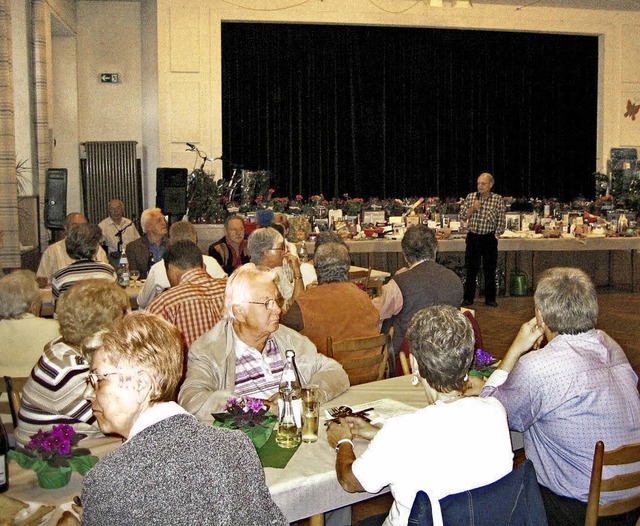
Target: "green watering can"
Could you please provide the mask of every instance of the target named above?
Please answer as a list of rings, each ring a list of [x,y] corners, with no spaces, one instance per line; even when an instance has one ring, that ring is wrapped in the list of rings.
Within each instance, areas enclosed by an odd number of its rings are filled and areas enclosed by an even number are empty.
[[[510,296],[526,296],[528,292],[529,287],[528,282],[528,277],[526,273],[519,270],[515,270],[510,280]]]

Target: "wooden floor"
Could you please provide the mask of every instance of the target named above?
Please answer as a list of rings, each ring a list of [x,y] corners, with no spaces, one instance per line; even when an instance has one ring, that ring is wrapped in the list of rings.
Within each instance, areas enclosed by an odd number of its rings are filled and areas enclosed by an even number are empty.
[[[625,351],[631,364],[640,377],[640,293],[629,293],[615,292],[604,289],[598,291],[600,313],[597,327],[603,330],[615,339]],[[506,297],[498,298],[499,308],[486,307],[482,301],[476,303],[471,308],[475,309],[477,321],[480,327],[485,349],[497,358],[503,357],[522,324],[534,316],[533,296],[524,297]],[[355,525],[361,520],[369,516],[387,512],[392,502],[392,497],[388,494],[353,506],[351,523]],[[305,525],[308,521],[300,521],[300,526]]]
[[[640,293],[616,292],[603,289],[598,291],[599,309],[599,317],[597,327],[603,330],[616,340],[625,351],[630,362],[636,373],[640,375]],[[476,302],[473,307],[476,311],[476,319],[480,327],[485,349],[497,358],[503,357],[522,324],[534,316],[533,300],[532,296],[524,297],[508,297],[498,298],[499,308],[486,307],[483,302]]]

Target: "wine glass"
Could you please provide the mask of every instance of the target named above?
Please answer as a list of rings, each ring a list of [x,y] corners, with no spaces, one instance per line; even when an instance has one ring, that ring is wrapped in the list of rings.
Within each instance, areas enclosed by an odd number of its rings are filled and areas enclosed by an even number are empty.
[[[135,288],[136,287],[138,286],[138,280],[140,277],[140,271],[138,270],[130,270],[130,278],[133,282]]]

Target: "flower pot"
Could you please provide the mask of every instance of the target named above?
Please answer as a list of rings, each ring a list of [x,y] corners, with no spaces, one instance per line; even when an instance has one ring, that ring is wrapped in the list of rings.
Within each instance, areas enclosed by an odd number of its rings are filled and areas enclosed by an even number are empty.
[[[70,467],[52,467],[47,465],[35,470],[36,471],[39,487],[46,489],[57,489],[66,486],[70,481],[72,470]]]

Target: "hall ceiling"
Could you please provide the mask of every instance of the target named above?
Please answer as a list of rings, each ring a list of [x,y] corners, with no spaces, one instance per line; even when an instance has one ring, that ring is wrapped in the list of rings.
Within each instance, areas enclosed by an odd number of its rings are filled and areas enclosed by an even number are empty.
[[[536,6],[543,7],[559,7],[582,9],[610,10],[625,11],[640,11],[640,0],[536,0],[471,0],[472,4],[485,5],[501,5],[517,7],[532,7]],[[78,1],[125,1],[138,2],[141,0],[75,0]],[[422,0],[427,4],[430,0]],[[443,0],[446,2],[450,0]]]
[[[542,7],[568,8],[583,9],[626,11],[636,11],[640,12],[640,0],[537,0],[472,0],[472,4],[481,5],[500,5],[525,8]]]

